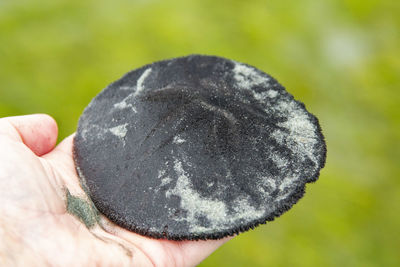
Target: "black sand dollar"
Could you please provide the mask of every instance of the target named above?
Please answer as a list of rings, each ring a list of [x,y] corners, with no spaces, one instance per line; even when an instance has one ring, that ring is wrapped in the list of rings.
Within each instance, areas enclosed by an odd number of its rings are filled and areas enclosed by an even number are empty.
[[[306,183],[316,181],[325,162],[326,146],[317,119],[306,110],[303,104],[295,100],[275,79],[251,66],[219,57],[194,55],[154,63],[130,72],[110,85],[94,98],[81,116],[74,142],[74,158],[80,177],[97,209],[114,222],[128,229],[147,236],[177,240],[215,239],[247,230],[261,223],[272,220],[290,208],[303,195]]]

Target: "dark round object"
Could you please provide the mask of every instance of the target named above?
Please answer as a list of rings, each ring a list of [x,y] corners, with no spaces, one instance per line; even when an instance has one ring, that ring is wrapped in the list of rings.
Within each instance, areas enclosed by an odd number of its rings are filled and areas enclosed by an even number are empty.
[[[94,98],[82,114],[74,141],[74,158],[79,175],[97,209],[115,223],[134,232],[152,237],[179,240],[216,239],[244,231],[271,220],[285,212],[303,195],[306,183],[316,181],[325,162],[326,147],[317,118],[306,111],[304,104],[297,101],[272,77],[251,66],[215,56],[193,55],[154,63],[130,72],[110,85]]]

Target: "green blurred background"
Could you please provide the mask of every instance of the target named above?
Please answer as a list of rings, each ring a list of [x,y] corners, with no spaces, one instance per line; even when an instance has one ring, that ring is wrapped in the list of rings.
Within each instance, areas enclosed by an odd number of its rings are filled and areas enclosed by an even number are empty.
[[[82,110],[99,91],[128,71],[153,61],[195,53],[219,55],[254,65],[275,77],[320,120],[328,144],[328,159],[319,181],[307,187],[307,194],[291,211],[272,222],[239,236],[225,245],[200,265],[207,266],[400,266],[400,77],[400,2],[395,0],[257,1],[200,0],[196,1],[126,0],[111,1],[45,0],[0,0],[0,116],[34,113],[49,113],[59,122],[60,139],[72,133]]]

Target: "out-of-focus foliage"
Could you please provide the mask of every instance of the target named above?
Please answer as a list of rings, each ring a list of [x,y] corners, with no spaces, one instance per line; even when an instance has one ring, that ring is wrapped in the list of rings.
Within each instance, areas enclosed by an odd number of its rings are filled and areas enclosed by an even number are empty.
[[[400,2],[393,0],[315,0],[287,1],[199,0],[195,1],[127,0],[90,0],[86,1],[70,0],[0,0],[0,116],[6,116],[40,112],[51,114],[59,122],[61,139],[74,131],[80,114],[89,101],[105,86],[130,70],[152,61],[195,53],[219,55],[251,64],[269,73],[276,78],[298,99],[304,102],[309,110],[319,117],[328,145],[327,165],[318,182],[307,187],[307,194],[291,211],[272,222],[239,236],[225,245],[204,262],[201,266],[400,266],[400,41]]]

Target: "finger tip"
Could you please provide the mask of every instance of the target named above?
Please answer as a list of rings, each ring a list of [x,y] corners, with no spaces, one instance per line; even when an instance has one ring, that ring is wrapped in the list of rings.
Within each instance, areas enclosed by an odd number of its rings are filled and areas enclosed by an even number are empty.
[[[58,130],[57,124],[54,118],[46,114],[34,114],[30,115],[0,118],[0,133],[5,137],[18,142],[23,142],[35,155],[41,156],[53,150],[57,142]]]
[[[40,116],[40,120],[42,121],[43,127],[46,131],[45,135],[46,139],[46,143],[52,148],[54,147],[57,141],[58,133],[58,126],[56,120],[51,116],[47,114],[38,114],[36,115]]]
[[[30,123],[25,125],[28,125],[29,130],[24,127],[20,127],[20,132],[23,137],[24,142],[36,155],[41,156],[53,150],[57,142],[58,134],[58,127],[57,123],[53,117],[49,115],[45,114],[34,114],[30,116]]]

